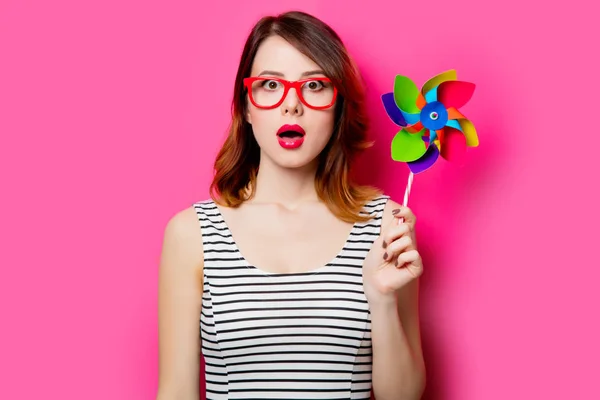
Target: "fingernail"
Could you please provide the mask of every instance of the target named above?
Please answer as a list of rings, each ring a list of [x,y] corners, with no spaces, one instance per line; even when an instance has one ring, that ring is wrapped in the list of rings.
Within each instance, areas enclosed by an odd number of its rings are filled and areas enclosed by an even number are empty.
[[[383,259],[386,260],[387,260],[388,256],[387,252],[385,252],[383,256]]]
[[[393,265],[398,266],[398,258],[397,260],[396,258],[395,263],[395,264]]]
[[[399,213],[400,209],[398,207],[396,210],[395,208],[392,212],[393,215],[395,215]]]
[[[387,244],[384,240],[382,243],[382,247],[385,249],[387,246]]]

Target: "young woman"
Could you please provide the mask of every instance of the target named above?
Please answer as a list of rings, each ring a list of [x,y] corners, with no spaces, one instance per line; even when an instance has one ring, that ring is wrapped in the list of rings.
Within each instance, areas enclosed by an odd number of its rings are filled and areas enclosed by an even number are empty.
[[[424,269],[416,247],[414,214],[371,187],[358,186],[349,179],[350,168],[356,155],[367,147],[363,88],[356,68],[337,34],[323,22],[303,12],[290,12],[274,17],[263,17],[252,30],[244,48],[235,83],[232,127],[215,163],[215,174],[210,197],[176,213],[166,225],[159,277],[159,400],[190,400],[199,398],[200,355],[205,361],[206,399],[369,399],[372,393],[377,399],[420,399],[425,386],[425,367],[422,355],[418,311],[418,279]]]

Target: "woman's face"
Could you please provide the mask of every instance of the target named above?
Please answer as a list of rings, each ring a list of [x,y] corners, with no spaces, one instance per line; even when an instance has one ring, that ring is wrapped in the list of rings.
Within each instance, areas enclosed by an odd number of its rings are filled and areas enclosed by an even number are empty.
[[[313,109],[302,103],[296,90],[292,88],[288,92],[280,105],[271,109],[263,109],[256,106],[247,98],[248,111],[246,118],[252,126],[254,135],[261,149],[261,157],[266,157],[275,164],[285,168],[298,168],[313,163],[329,141],[334,128],[334,106],[320,110]],[[305,84],[301,92],[310,105],[324,105],[332,96],[333,89],[331,84],[319,82],[318,78],[326,77],[320,67],[279,36],[271,36],[263,41],[258,50],[251,71],[250,77],[280,78],[291,81],[315,77],[315,80]],[[256,82],[251,88],[253,99],[261,105],[275,103],[284,91],[280,82],[266,80]],[[289,130],[295,128],[304,132],[296,133]]]

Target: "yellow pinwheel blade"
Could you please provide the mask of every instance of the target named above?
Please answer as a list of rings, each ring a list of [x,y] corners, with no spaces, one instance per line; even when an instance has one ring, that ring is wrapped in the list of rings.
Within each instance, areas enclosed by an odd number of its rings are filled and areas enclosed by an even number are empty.
[[[470,147],[475,147],[479,145],[478,135],[474,126],[472,122],[466,118],[462,118],[457,120],[466,139],[466,145]]]
[[[444,81],[457,80],[456,70],[452,69],[447,71],[446,71],[434,76],[427,81],[425,83],[422,88],[421,93],[424,95],[432,89],[437,86]]]

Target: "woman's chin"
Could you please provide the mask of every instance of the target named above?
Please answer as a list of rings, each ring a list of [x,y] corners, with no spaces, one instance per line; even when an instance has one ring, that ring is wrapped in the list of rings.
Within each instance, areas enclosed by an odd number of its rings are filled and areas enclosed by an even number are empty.
[[[280,153],[276,155],[276,157],[272,158],[274,164],[281,168],[292,169],[298,169],[307,168],[312,166],[316,164],[316,159],[318,154],[314,154],[307,152],[298,151],[296,152],[286,152],[282,154]]]

